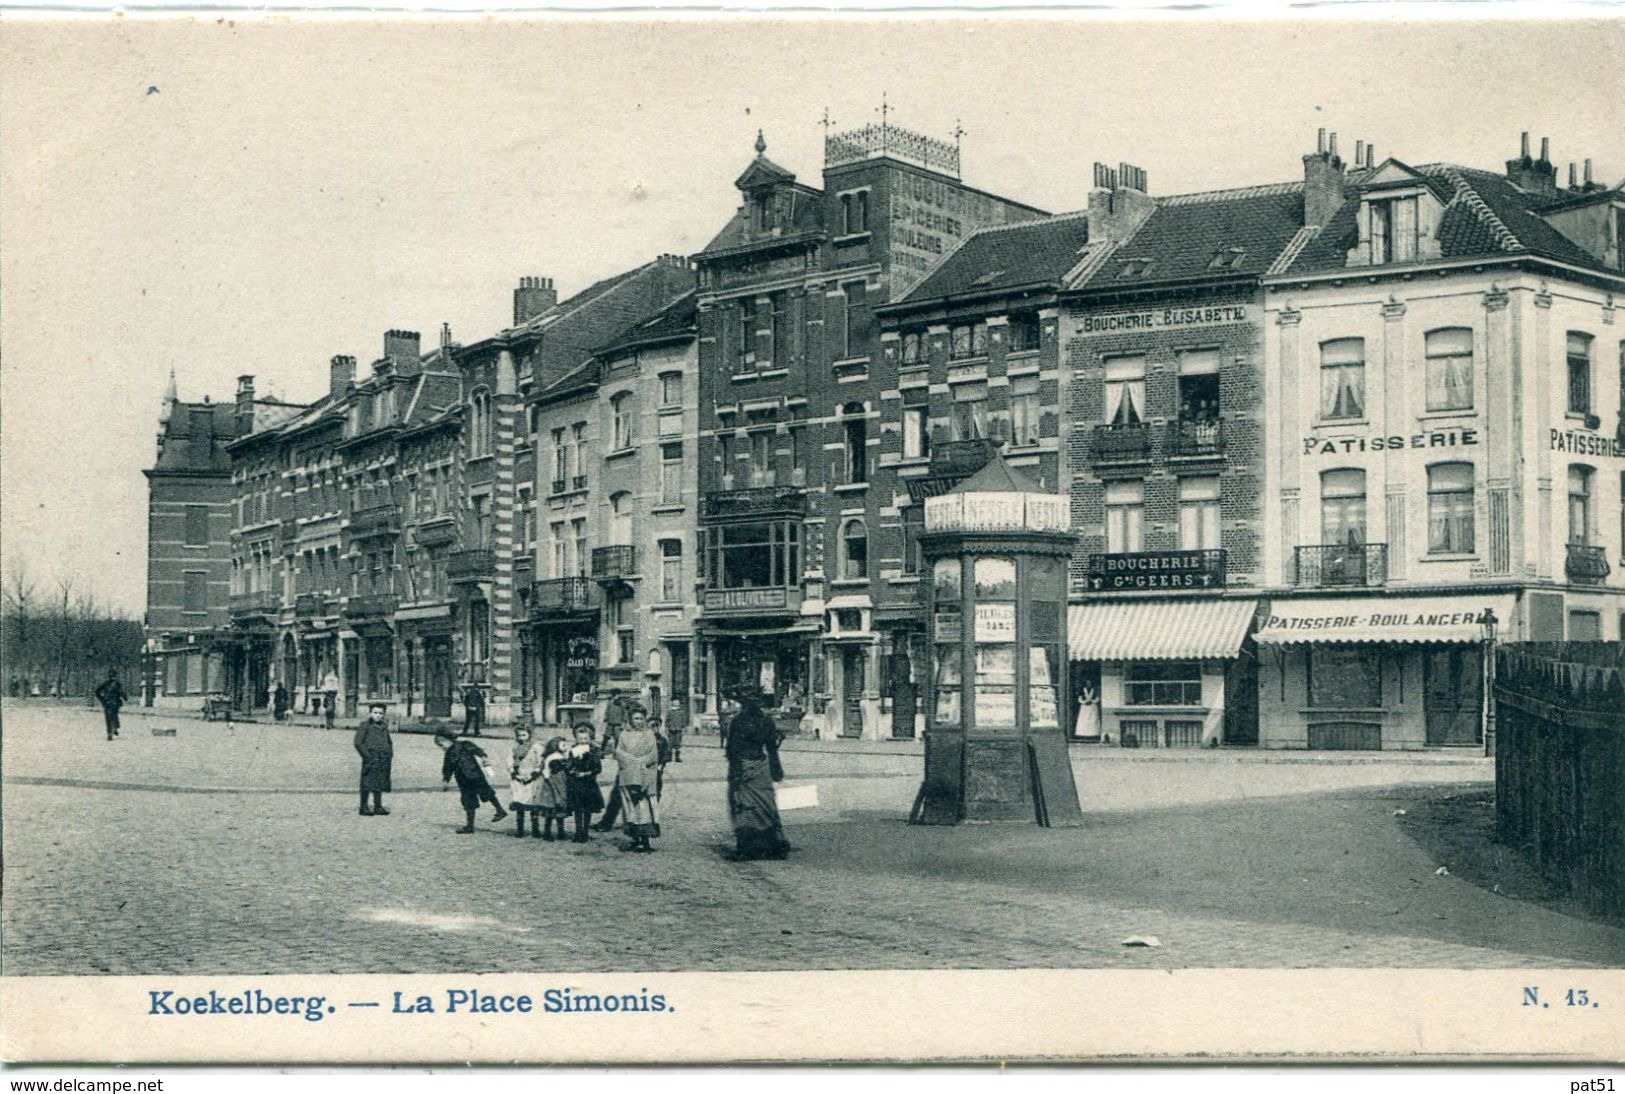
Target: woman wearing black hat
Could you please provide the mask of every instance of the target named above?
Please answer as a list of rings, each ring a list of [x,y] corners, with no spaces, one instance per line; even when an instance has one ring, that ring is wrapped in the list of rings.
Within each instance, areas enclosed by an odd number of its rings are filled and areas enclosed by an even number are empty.
[[[780,736],[776,724],[761,710],[759,695],[748,691],[736,695],[741,710],[729,723],[726,744],[730,819],[735,829],[737,857],[741,859],[784,858],[791,847],[782,830],[773,784],[784,779],[778,751]]]

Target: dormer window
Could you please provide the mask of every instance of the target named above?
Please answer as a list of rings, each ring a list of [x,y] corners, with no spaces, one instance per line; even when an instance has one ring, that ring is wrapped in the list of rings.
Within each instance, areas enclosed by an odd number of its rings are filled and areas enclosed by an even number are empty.
[[[1123,280],[1144,277],[1153,264],[1151,259],[1137,259],[1126,260],[1122,265],[1116,279]]]
[[[759,231],[772,231],[776,226],[776,218],[775,197],[770,191],[756,197],[754,201],[756,225]]]
[[[1367,200],[1371,253],[1371,264],[1413,261],[1418,257],[1418,230],[1417,197],[1412,196]]]
[[[1237,247],[1231,247],[1217,251],[1208,268],[1218,270],[1238,270],[1245,256],[1245,249]]]

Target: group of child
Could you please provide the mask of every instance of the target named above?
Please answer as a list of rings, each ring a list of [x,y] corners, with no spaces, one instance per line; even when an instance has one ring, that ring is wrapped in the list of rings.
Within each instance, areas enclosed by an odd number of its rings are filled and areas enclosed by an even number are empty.
[[[572,741],[557,735],[539,744],[531,727],[522,723],[515,727],[513,750],[509,766],[511,811],[515,818],[515,837],[525,837],[528,817],[530,836],[549,841],[588,842],[592,816],[606,810],[606,801],[597,781],[604,765],[591,723],[579,723],[572,727]],[[466,820],[457,833],[472,833],[481,802],[494,806],[493,823],[501,823],[509,814],[498,797],[487,753],[472,741],[442,729],[434,740],[444,751],[442,778],[446,782],[456,779]],[[630,851],[651,851],[650,838],[660,833],[653,812],[658,793],[658,760],[663,763],[667,750],[660,747],[648,766],[657,771],[654,780],[630,777],[631,769],[641,766],[642,754],[623,751],[623,744],[636,749],[636,734],[612,733],[606,743],[622,769],[612,794],[623,798]],[[573,818],[573,833],[566,835],[565,817]]]

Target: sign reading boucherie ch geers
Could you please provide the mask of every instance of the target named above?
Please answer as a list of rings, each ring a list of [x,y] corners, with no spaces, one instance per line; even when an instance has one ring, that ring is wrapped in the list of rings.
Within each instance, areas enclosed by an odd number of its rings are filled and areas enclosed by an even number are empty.
[[[1224,550],[1192,550],[1118,554],[1093,554],[1088,557],[1087,588],[1091,591],[1117,591],[1222,588],[1226,577],[1225,554]]]

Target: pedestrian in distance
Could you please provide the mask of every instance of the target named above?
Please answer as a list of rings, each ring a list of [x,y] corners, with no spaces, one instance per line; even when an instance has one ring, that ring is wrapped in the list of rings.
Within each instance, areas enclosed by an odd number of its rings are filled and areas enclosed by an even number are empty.
[[[484,692],[476,685],[470,684],[465,687],[463,695],[465,718],[463,729],[464,735],[482,736],[485,712]]]
[[[287,719],[290,708],[290,698],[289,693],[284,683],[280,681],[276,684],[273,694],[273,713],[275,721],[283,721]]]
[[[660,834],[656,806],[658,792],[660,747],[658,737],[649,724],[647,715],[640,704],[628,708],[628,723],[617,739],[614,755],[618,766],[616,788],[625,817],[625,831],[630,841],[622,850],[645,853],[653,851],[650,840]]]
[[[476,813],[481,802],[488,802],[496,809],[491,823],[500,823],[509,815],[500,803],[490,781],[487,764],[487,755],[480,747],[465,739],[455,738],[449,731],[441,730],[435,735],[435,743],[444,750],[442,770],[443,783],[448,784],[455,777],[460,794],[461,804],[466,818],[465,825],[456,831],[461,834],[473,833]]]
[[[324,677],[323,684],[322,707],[325,728],[331,730],[335,727],[339,681],[335,673],[330,672]]]
[[[602,770],[602,763],[599,751],[592,741],[594,728],[590,723],[579,723],[573,727],[574,741],[567,754],[566,775],[566,808],[574,819],[574,842],[588,843],[591,817],[606,807],[597,779]]]
[[[791,848],[782,828],[774,787],[784,776],[778,750],[780,736],[776,724],[760,709],[760,700],[753,691],[739,695],[740,710],[728,724],[726,753],[728,764],[728,807],[736,838],[736,859],[784,859]]]
[[[126,699],[126,695],[119,680],[117,670],[109,669],[106,679],[95,689],[94,696],[103,709],[107,740],[111,741],[118,736],[120,727],[119,712]]]
[[[681,763],[683,740],[688,727],[689,715],[686,700],[675,696],[670,702],[665,724],[666,732],[672,752],[672,762]]]
[[[363,816],[387,816],[390,812],[382,803],[382,794],[391,790],[391,775],[393,756],[393,745],[386,720],[386,709],[383,703],[374,703],[369,706],[368,715],[358,728],[354,736],[354,746],[361,759],[359,814]]]
[[[510,807],[516,819],[515,837],[524,837],[527,817],[530,823],[530,835],[540,838],[541,795],[545,780],[543,769],[543,749],[540,742],[535,741],[532,729],[526,722],[520,721],[514,728],[514,743],[509,766],[510,780]]]
[[[555,823],[557,827],[557,840],[562,841],[566,838],[564,820],[568,812],[568,790],[569,742],[563,736],[555,736],[548,741],[542,751],[540,788],[538,809],[542,817],[543,827],[542,839],[553,842]]]

